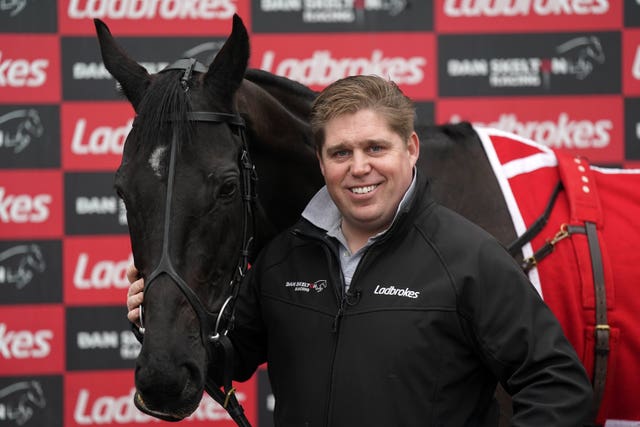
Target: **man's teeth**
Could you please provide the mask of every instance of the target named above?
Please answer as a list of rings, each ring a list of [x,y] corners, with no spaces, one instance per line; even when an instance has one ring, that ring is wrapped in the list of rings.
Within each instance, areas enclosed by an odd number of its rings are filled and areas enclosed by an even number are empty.
[[[351,190],[353,193],[360,194],[365,194],[370,192],[374,190],[377,186],[378,185],[369,185],[371,186],[359,187],[352,187]]]

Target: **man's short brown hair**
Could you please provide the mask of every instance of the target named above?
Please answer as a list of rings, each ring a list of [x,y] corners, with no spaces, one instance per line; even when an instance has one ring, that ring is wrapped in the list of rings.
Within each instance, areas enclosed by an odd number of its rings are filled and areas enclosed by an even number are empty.
[[[336,81],[325,88],[314,101],[311,112],[311,128],[316,149],[320,151],[324,143],[326,123],[336,117],[346,114],[354,114],[361,110],[370,109],[380,114],[386,119],[390,129],[400,135],[404,140],[408,140],[414,129],[415,108],[413,103],[400,89],[393,81],[370,75],[360,75],[347,77]]]

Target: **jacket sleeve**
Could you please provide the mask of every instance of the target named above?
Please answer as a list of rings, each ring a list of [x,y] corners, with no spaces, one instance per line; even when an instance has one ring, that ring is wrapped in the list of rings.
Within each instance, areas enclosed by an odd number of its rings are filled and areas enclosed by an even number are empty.
[[[592,390],[587,374],[576,353],[564,334],[559,323],[520,268],[496,241],[490,240],[482,245],[476,269],[478,276],[471,286],[466,286],[463,305],[481,356],[513,399],[512,426],[582,426],[587,420],[592,402]]]

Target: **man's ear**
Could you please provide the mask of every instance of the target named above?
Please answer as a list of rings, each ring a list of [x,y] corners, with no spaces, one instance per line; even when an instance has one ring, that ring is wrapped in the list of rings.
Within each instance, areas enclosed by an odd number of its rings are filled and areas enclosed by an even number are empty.
[[[416,166],[415,165],[419,156],[420,148],[420,141],[418,136],[415,130],[410,136],[407,144],[407,148],[409,152],[412,162],[412,166]]]
[[[317,157],[321,172],[323,176],[325,175],[324,166],[322,158],[321,150],[323,149],[319,148],[321,149],[316,149],[316,157]]]

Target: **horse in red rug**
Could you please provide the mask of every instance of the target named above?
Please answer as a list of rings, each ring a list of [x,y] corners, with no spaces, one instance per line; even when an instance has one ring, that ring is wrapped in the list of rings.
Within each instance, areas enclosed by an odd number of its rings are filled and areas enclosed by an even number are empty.
[[[523,264],[536,288],[558,318],[586,368],[592,376],[597,410],[597,423],[608,426],[627,427],[640,425],[640,331],[635,322],[640,311],[640,226],[640,170],[605,169],[591,166],[587,159],[566,155],[517,136],[492,129],[476,129],[500,186],[517,234],[522,237],[532,226],[538,234],[522,246]]]

